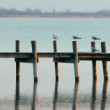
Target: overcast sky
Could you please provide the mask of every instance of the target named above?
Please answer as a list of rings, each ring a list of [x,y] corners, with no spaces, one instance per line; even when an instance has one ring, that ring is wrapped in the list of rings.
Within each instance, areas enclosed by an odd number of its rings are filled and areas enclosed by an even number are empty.
[[[36,8],[41,9],[43,11],[52,11],[55,7],[56,11],[64,11],[68,9],[70,9],[72,11],[81,11],[92,12],[105,9],[110,10],[110,0],[0,0],[0,7],[3,8],[9,9],[11,8],[15,8],[19,10],[23,10],[27,8],[35,9]]]

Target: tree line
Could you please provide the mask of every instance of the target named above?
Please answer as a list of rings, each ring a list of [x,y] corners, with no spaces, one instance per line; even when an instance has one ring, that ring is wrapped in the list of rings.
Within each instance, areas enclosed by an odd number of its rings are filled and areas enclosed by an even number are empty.
[[[39,9],[35,9],[33,10],[28,8],[23,11],[18,10],[14,9],[8,9],[0,8],[0,15],[34,15],[32,16],[36,15],[35,16],[47,17],[51,17],[64,16],[68,16],[66,17],[71,16],[84,16],[82,17],[89,16],[95,16],[93,17],[101,16],[110,17],[110,10],[103,10],[95,12],[74,12],[69,10],[56,12],[54,8],[51,12],[43,12]]]

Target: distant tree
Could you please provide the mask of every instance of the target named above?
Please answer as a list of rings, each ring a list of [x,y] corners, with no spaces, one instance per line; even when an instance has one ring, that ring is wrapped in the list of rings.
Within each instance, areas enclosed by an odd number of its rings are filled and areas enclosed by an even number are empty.
[[[55,8],[54,7],[53,11],[49,12],[43,12],[39,9],[37,9],[37,8],[33,10],[29,8],[27,8],[23,11],[16,10],[15,8],[9,9],[0,8],[0,15],[37,15],[43,17],[49,17],[64,16],[85,16],[83,17],[88,16],[96,16],[94,17],[101,16],[109,16],[110,18],[110,10],[103,10],[95,12],[73,12],[68,9],[65,11],[56,12]]]

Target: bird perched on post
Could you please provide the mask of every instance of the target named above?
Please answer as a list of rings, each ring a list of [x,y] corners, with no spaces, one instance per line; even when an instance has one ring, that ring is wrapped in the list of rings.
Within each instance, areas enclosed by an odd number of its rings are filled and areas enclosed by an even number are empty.
[[[58,37],[53,34],[53,38],[54,40],[58,40],[60,38]]]
[[[101,40],[101,39],[94,36],[92,36],[92,38],[94,41],[97,40]]]
[[[73,36],[73,39],[83,39],[77,36]]]
[[[91,51],[94,52],[100,52],[100,51],[92,47],[91,46]]]

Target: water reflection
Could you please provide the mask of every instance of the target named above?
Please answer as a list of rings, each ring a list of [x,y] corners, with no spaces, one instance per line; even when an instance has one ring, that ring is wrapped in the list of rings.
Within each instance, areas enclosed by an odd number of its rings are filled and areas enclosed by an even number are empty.
[[[79,88],[79,82],[75,82],[74,89],[73,99],[72,97],[68,95],[67,97],[67,94],[65,99],[65,97],[64,96],[60,96],[60,94],[58,98],[58,94],[59,81],[56,81],[55,84],[55,86],[53,98],[53,110],[57,110],[57,108],[60,109],[58,105],[57,107],[58,102],[59,104],[63,104],[63,105],[68,103],[68,106],[71,102],[72,106],[72,110],[77,110],[78,108],[78,104]],[[37,101],[38,93],[37,95],[38,87],[38,83],[34,83],[33,86],[33,95],[32,97],[28,96],[24,96],[24,94],[20,99],[20,82],[16,82],[15,100],[15,110],[20,110],[20,106],[18,105],[24,105],[25,100],[26,101],[29,101],[28,105],[31,106],[31,110],[37,110]],[[101,105],[100,109],[102,110],[105,110],[106,105],[107,101],[108,89],[108,81],[104,81],[102,93],[102,97],[100,107]],[[92,93],[91,100],[90,104],[91,102],[91,108],[89,109],[93,110],[97,109],[96,106],[96,102],[97,98],[96,100],[97,88],[97,80],[93,80],[92,87]],[[79,102],[80,105],[80,101],[84,101],[84,99],[81,99]],[[68,99],[67,100],[65,103],[66,98]],[[19,104],[20,103],[22,104]]]
[[[20,81],[16,82],[16,86],[15,95],[15,110],[20,110],[19,107],[19,102],[23,104],[21,105],[23,105],[25,101],[23,100],[30,100],[30,98],[28,97],[22,96],[21,100],[20,97],[20,82],[18,82]],[[31,105],[31,110],[37,110],[37,93],[38,83],[39,82],[33,84],[33,92],[32,103],[28,105]]]
[[[20,81],[17,81],[16,84],[15,97],[15,110],[19,110],[19,105],[20,93]]]
[[[96,97],[97,87],[97,80],[93,80],[92,89],[92,93],[91,106],[91,110],[95,110],[96,101]]]
[[[106,102],[107,102],[108,92],[108,80],[104,80],[103,88],[102,95],[101,108],[101,110],[105,110]]]
[[[79,82],[75,82],[74,93],[73,103],[72,110],[77,110],[78,101],[79,89]]]
[[[37,94],[38,86],[38,82],[34,82],[33,89],[33,95],[32,108],[31,110],[37,110],[37,96],[38,92]]]
[[[53,99],[53,110],[56,110],[57,101],[58,97],[58,90],[59,80],[56,80],[55,85],[55,87]]]

